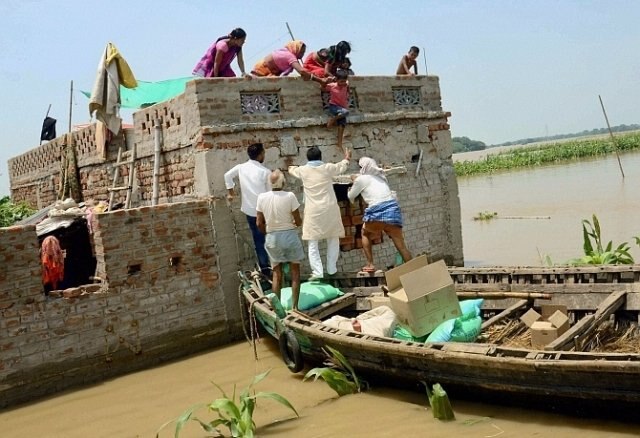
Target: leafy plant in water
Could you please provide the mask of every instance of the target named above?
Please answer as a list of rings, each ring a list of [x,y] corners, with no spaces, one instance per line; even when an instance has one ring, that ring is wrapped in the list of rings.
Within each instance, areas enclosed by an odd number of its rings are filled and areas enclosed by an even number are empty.
[[[583,244],[584,256],[571,261],[572,264],[579,265],[589,264],[592,265],[615,264],[633,264],[634,260],[629,251],[630,247],[627,242],[623,242],[614,249],[612,240],[604,247],[602,243],[600,224],[597,217],[594,213],[592,216],[593,224],[586,219],[582,221],[583,229]],[[640,239],[635,237],[636,243],[640,245]]]
[[[494,212],[485,211],[483,212],[476,213],[478,214],[472,218],[475,220],[480,220],[484,221],[493,219],[493,218],[497,217],[498,213]]]
[[[184,411],[177,419],[169,421],[161,426],[156,434],[156,438],[159,438],[159,431],[175,420],[175,437],[177,438],[185,424],[190,420],[197,421],[206,432],[213,433],[217,436],[224,436],[218,427],[223,426],[227,427],[232,437],[243,437],[250,438],[254,436],[256,427],[253,417],[258,398],[265,398],[275,400],[292,410],[298,416],[297,412],[287,399],[274,392],[260,392],[251,394],[253,386],[260,382],[269,374],[270,370],[254,377],[253,381],[242,391],[236,403],[236,385],[230,399],[218,384],[211,382],[221,392],[223,397],[219,398],[208,404],[197,404]],[[218,417],[208,423],[194,416],[194,412],[206,406],[209,411],[215,412]]]
[[[313,377],[315,382],[320,377],[340,396],[361,392],[367,385],[365,382],[358,378],[353,368],[344,355],[331,347],[327,346],[323,350],[327,358],[324,363],[326,367],[317,367],[310,370],[305,376],[303,381]]]
[[[426,382],[422,382],[425,386],[428,398],[433,414],[434,418],[446,421],[455,420],[455,415],[451,406],[450,401],[446,392],[439,383],[435,383],[431,390]]]

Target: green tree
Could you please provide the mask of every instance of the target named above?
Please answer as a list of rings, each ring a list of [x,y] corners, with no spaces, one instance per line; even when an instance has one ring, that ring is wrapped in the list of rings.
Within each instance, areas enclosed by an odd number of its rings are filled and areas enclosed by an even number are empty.
[[[453,152],[456,153],[472,151],[482,150],[486,149],[486,144],[483,142],[475,140],[472,140],[467,137],[452,137],[453,148]]]
[[[8,195],[4,197],[0,198],[0,227],[8,227],[21,220],[32,215],[35,211],[23,203],[14,204]]]

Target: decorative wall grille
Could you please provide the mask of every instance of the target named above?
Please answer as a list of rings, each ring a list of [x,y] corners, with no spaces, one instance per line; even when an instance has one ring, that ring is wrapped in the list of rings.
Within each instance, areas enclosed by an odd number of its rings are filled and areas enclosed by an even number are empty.
[[[263,114],[280,113],[280,101],[279,94],[275,93],[240,93],[241,103],[241,109],[243,114]]]
[[[392,87],[393,96],[395,105],[400,106],[414,106],[421,105],[421,98],[420,87]]]

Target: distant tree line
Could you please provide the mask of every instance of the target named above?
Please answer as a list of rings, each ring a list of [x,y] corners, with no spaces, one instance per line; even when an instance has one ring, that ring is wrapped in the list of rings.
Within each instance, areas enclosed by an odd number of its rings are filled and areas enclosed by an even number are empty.
[[[452,137],[453,149],[453,153],[456,153],[472,151],[483,150],[487,147],[485,143],[477,140],[472,140],[467,137]]]
[[[522,139],[487,146],[484,142],[473,140],[467,137],[452,137],[453,149],[453,153],[457,153],[481,150],[491,147],[500,146],[521,145],[533,143],[557,140],[562,139],[597,135],[608,134],[608,128],[597,128],[599,129],[585,130],[579,133],[563,134]],[[610,128],[614,132],[620,132],[640,130],[640,124],[634,124],[628,125],[622,124]]]
[[[493,145],[490,147],[497,146],[524,145],[525,144],[571,138],[604,134],[608,134],[608,128],[598,128],[600,129],[585,130],[579,133],[565,134],[560,134],[556,135],[522,139]],[[612,127],[611,128],[612,132],[622,132],[627,131],[640,130],[640,124],[634,124],[628,125],[622,124]]]

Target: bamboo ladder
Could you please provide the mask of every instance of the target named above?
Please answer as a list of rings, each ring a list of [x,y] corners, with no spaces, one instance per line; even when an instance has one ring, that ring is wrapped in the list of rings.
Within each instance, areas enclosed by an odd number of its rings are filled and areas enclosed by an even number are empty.
[[[125,202],[125,209],[129,209],[131,206],[131,199],[136,157],[136,146],[134,142],[131,152],[130,160],[122,161],[123,149],[123,145],[119,146],[114,174],[113,178],[112,187],[108,189],[109,193],[109,199],[108,210],[110,212],[114,203],[115,193],[119,191],[126,190],[127,192]],[[129,164],[129,172],[127,185],[121,186],[117,186],[120,175],[120,166]]]

